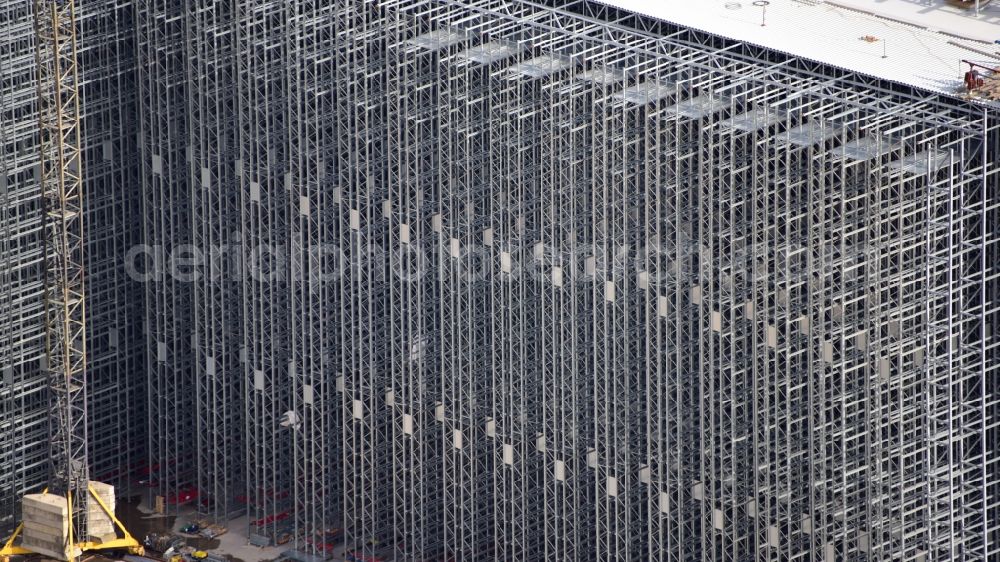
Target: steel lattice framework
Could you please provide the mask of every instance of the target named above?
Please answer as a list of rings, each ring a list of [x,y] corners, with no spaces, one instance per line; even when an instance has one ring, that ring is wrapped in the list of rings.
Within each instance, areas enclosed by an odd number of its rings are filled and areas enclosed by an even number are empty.
[[[142,314],[138,284],[123,267],[128,250],[139,242],[138,211],[136,120],[132,16],[131,2],[104,0],[76,6],[81,128],[80,158],[87,173],[83,184],[87,297],[87,400],[90,473],[99,480],[119,484],[142,463],[145,431],[139,388]],[[0,303],[0,430],[7,438],[0,440],[0,463],[7,468],[0,473],[0,528],[14,522],[21,495],[40,491],[49,474],[47,371],[42,367],[45,347],[42,213],[38,98],[40,82],[36,62],[33,0],[0,1],[0,144],[3,148],[0,162]]]
[[[997,458],[986,446],[995,436],[995,352],[992,347],[994,214],[996,111],[642,18],[589,1],[553,7],[527,2],[390,1],[244,3],[235,13],[209,1],[182,18],[167,5],[149,11],[143,44],[155,64],[139,66],[153,89],[142,95],[151,127],[143,144],[147,196],[193,197],[190,215],[151,199],[144,210],[154,239],[172,247],[192,240],[196,248],[238,242],[238,286],[215,277],[149,289],[155,360],[193,363],[156,372],[156,384],[200,405],[196,431],[187,430],[162,410],[151,411],[154,462],[189,467],[183,451],[198,451],[197,470],[161,482],[164,493],[194,484],[217,519],[233,515],[244,495],[254,541],[273,541],[290,525],[302,552],[327,552],[327,528],[343,525],[349,548],[366,555],[421,559],[977,560],[991,554]],[[188,319],[196,326],[193,353],[185,352]]]
[[[135,69],[122,71],[122,90],[136,92],[137,135],[134,201],[144,241],[169,263],[187,264],[144,284],[147,402],[134,413],[148,420],[149,491],[166,497],[169,509],[196,492],[200,511],[219,520],[246,513],[252,542],[274,542],[288,532],[302,554],[327,554],[337,526],[354,553],[406,560],[987,560],[1000,554],[997,531],[1000,472],[996,338],[1000,121],[996,108],[886,81],[643,17],[593,1],[467,0],[254,0],[243,2],[141,0],[126,9],[135,16]],[[0,259],[31,261],[17,247],[17,189],[0,192]],[[0,331],[0,358],[31,356]],[[19,287],[29,275],[0,268],[0,284]],[[31,314],[8,289],[0,306]],[[31,411],[4,403],[0,421]],[[13,159],[14,177],[30,176],[30,164]]]
[[[83,168],[81,144],[80,81],[77,63],[77,24],[74,1],[54,2],[36,1],[34,6],[36,33],[36,63],[39,75],[39,93],[40,167],[45,255],[45,299],[46,357],[50,406],[49,410],[50,492],[67,498],[71,525],[69,540],[85,540],[88,536],[89,471],[87,425],[87,382],[83,193]]]

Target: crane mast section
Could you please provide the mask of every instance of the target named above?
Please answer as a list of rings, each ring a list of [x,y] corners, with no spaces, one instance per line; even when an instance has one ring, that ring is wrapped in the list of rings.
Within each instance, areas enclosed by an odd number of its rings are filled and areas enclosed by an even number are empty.
[[[40,145],[41,149],[40,174],[44,219],[46,353],[50,392],[50,460],[52,467],[49,492],[66,496],[70,502],[72,522],[70,540],[85,540],[88,482],[86,388],[86,333],[83,198],[83,174],[75,2],[71,0],[35,0],[36,54],[38,68]]]

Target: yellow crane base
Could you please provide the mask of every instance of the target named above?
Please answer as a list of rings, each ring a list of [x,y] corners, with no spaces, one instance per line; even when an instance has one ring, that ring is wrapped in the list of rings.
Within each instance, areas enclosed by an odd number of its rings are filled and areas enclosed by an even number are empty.
[[[111,519],[124,536],[111,541],[97,542],[88,541],[72,542],[71,536],[71,546],[68,546],[66,559],[70,562],[74,562],[76,557],[73,553],[78,552],[82,553],[121,550],[140,556],[144,554],[144,548],[128,531],[92,488],[88,486],[88,490],[92,498]],[[14,544],[23,529],[23,522],[0,549],[0,562],[9,562],[11,556],[43,555],[28,548]],[[48,493],[46,488],[42,493]],[[67,502],[72,501],[67,496]],[[71,508],[68,513],[73,513]]]

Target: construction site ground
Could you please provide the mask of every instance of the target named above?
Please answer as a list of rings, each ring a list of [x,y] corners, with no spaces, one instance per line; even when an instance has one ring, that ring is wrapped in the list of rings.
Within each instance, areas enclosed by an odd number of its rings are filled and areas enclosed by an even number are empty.
[[[182,506],[176,515],[158,515],[148,506],[140,502],[137,498],[120,499],[117,508],[118,517],[134,536],[141,542],[148,533],[171,533],[185,538],[188,545],[207,552],[225,556],[232,562],[268,562],[284,558],[281,553],[292,548],[291,544],[267,547],[258,547],[248,544],[246,533],[248,525],[246,517],[237,518],[229,522],[227,526],[228,532],[218,537],[210,539],[180,532],[180,528],[200,518],[192,506]],[[345,560],[343,545],[338,545],[328,560],[337,561]],[[96,559],[92,562],[102,562]]]

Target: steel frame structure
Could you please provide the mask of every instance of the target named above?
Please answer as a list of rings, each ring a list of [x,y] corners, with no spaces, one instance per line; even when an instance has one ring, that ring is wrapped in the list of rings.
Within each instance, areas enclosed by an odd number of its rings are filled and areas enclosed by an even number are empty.
[[[145,394],[142,372],[144,363],[142,291],[140,283],[127,268],[129,253],[141,240],[138,169],[138,144],[135,135],[138,118],[135,79],[135,42],[133,5],[119,0],[106,0],[77,6],[80,33],[78,48],[84,141],[83,156],[87,174],[84,178],[88,309],[88,404],[91,474],[96,480],[124,487],[145,462],[146,419],[141,415]]]
[[[72,562],[85,551],[121,549],[134,554],[143,554],[143,548],[127,531],[92,486],[89,457],[88,374],[86,294],[84,159],[81,106],[81,80],[78,61],[78,22],[75,2],[34,1],[32,8],[37,76],[38,139],[39,153],[38,177],[41,191],[43,255],[45,352],[43,366],[47,380],[48,456],[47,485],[42,493],[53,495],[64,502],[63,540],[54,544],[36,536],[29,537],[28,520],[14,531],[0,550],[0,558],[34,553],[36,548],[62,555]],[[94,517],[107,517],[108,525],[94,524]],[[116,530],[122,531],[124,538],[116,538]],[[15,542],[20,534],[24,538],[18,546]]]
[[[1000,122],[996,108],[885,81],[641,16],[588,0],[386,0],[195,2],[187,12],[176,2],[148,0],[121,5],[134,16],[136,57],[116,78],[137,109],[138,143],[113,146],[114,166],[142,187],[115,214],[127,220],[141,202],[142,239],[165,259],[189,244],[202,256],[196,279],[156,276],[144,286],[144,341],[118,340],[146,354],[147,403],[128,413],[147,419],[151,492],[177,502],[197,492],[199,510],[219,521],[246,512],[252,542],[275,542],[289,533],[305,557],[329,553],[328,529],[339,526],[355,554],[412,560],[981,560],[996,556],[1000,463],[997,442],[997,201]],[[39,235],[22,219],[32,162],[14,152],[0,215],[0,306],[14,314],[0,317],[0,359],[13,358],[15,387],[30,389],[40,334],[9,337],[32,315],[39,248],[19,242]],[[32,418],[38,388],[0,406],[0,423]],[[30,103],[13,104],[22,113],[3,120],[4,144],[20,142]],[[14,458],[40,434],[27,422],[22,437],[0,453]],[[110,290],[122,311],[137,287],[121,280]],[[122,110],[110,139],[129,139]],[[31,94],[5,89],[11,101]]]
[[[130,1],[109,0],[89,3],[77,11],[80,111],[84,134],[81,140],[81,158],[87,170],[83,192],[87,289],[88,439],[91,474],[101,481],[122,485],[143,460],[145,427],[137,401],[141,395],[138,363],[145,354],[141,344],[141,309],[137,298],[139,286],[122,267],[127,251],[139,241],[135,143],[131,139],[135,113],[133,40]],[[0,160],[0,294],[0,422],[5,438],[0,446],[0,457],[6,469],[0,476],[0,529],[16,523],[21,495],[40,491],[48,476],[48,401],[43,364],[44,349],[41,190],[39,186],[38,88],[31,0],[0,2],[0,46],[0,104],[3,108],[0,129],[4,155]]]
[[[395,363],[386,405],[397,410],[395,482],[397,555],[404,558],[484,556],[507,558],[740,559],[980,559],[993,553],[988,486],[995,486],[996,458],[986,451],[996,399],[986,333],[992,288],[982,260],[997,249],[978,230],[996,219],[984,190],[997,181],[988,153],[998,131],[993,110],[969,106],[648,20],[585,1],[556,9],[527,3],[387,2],[389,187],[402,202],[389,250],[437,238],[431,260],[440,260],[438,287],[426,288],[425,278],[398,289],[391,308],[407,326],[389,337],[404,358],[440,307],[443,402],[412,397],[436,385],[404,362]],[[493,357],[492,388],[469,393],[455,382],[477,344],[447,345],[453,330],[472,335],[453,307],[475,307],[449,294],[467,245],[480,238],[486,250],[486,287],[468,290],[486,300],[491,328],[483,343]],[[446,428],[424,439],[444,444],[445,525],[421,491],[431,480],[410,481],[406,471],[422,471],[437,453],[420,451],[414,401]],[[512,44],[498,68],[479,79],[490,103],[477,99],[461,76],[489,45]],[[464,456],[479,423],[483,435],[498,439],[492,464]],[[457,510],[472,514],[493,507],[492,530],[463,534]],[[461,179],[481,172],[489,197],[446,204],[474,190]],[[493,469],[492,497],[479,492],[472,473]],[[466,421],[479,396],[494,404],[478,421]],[[493,130],[480,159],[467,151]],[[399,259],[392,271],[407,278],[411,265]],[[473,128],[460,119],[474,113]]]
[[[45,360],[48,388],[49,491],[66,499],[69,518],[68,550],[88,537],[89,473],[88,443],[86,315],[83,170],[79,75],[77,60],[77,26],[75,1],[63,3],[36,1],[34,7],[36,66],[38,73],[38,111],[44,256]]]
[[[187,24],[183,17],[184,8],[176,2],[136,2],[135,13],[139,172],[143,244],[151,251],[140,265],[133,264],[144,276],[144,328],[146,352],[145,376],[148,464],[143,484],[147,487],[146,500],[152,505],[153,496],[163,496],[167,507],[173,509],[188,498],[197,482],[198,459],[195,436],[201,416],[195,409],[199,401],[195,391],[192,290],[190,280],[167,274],[165,258],[192,241],[190,179],[186,166],[190,133],[188,120],[173,118],[186,113],[189,102],[185,53]]]

